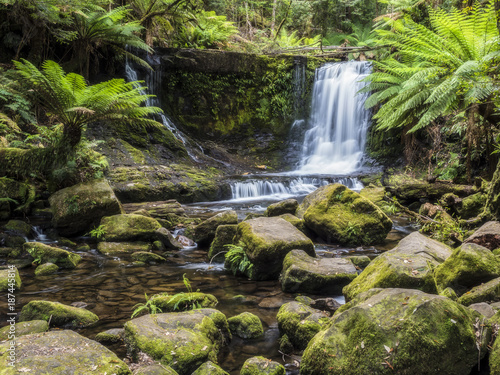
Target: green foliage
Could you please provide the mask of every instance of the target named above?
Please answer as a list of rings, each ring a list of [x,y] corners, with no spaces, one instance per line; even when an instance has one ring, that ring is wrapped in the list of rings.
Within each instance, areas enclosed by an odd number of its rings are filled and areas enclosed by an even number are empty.
[[[430,237],[444,243],[451,240],[454,242],[459,241],[459,242],[463,241],[467,231],[465,228],[463,228],[459,221],[448,218],[438,212],[434,218],[434,220],[423,225],[420,231],[424,233],[430,234]]]
[[[100,226],[96,227],[89,232],[89,233],[92,238],[96,238],[98,240],[103,240],[105,239],[106,231],[104,225],[98,225]]]
[[[241,274],[248,276],[252,275],[254,265],[250,261],[245,251],[243,246],[239,245],[228,244],[223,246],[229,250],[225,255],[225,266],[231,270],[234,275]]]
[[[138,315],[142,313],[146,312],[153,315],[158,313],[159,311],[161,314],[162,310],[158,307],[156,306],[151,298],[148,298],[147,294],[145,292],[145,298],[146,302],[137,304],[134,306],[134,310],[131,316],[131,318],[133,318]]]

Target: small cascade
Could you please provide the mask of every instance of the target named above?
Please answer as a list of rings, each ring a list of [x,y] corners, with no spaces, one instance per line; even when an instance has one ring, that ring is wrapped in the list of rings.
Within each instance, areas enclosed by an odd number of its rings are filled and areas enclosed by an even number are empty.
[[[366,141],[366,135],[370,122],[370,111],[364,108],[364,103],[368,95],[356,93],[367,84],[359,81],[371,73],[371,64],[367,62],[350,61],[346,62],[327,64],[317,69],[313,89],[312,110],[304,140],[300,167],[294,174],[321,174],[344,175],[349,174],[360,168]]]
[[[33,240],[28,240],[31,242],[38,242],[45,243],[52,242],[43,231],[41,227],[37,226],[33,226],[32,228],[34,235],[34,236]]]

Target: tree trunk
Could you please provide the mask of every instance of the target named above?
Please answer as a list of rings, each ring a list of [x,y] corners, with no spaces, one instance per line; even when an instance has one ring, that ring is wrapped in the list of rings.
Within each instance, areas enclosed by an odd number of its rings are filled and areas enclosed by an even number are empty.
[[[73,150],[80,141],[82,136],[82,130],[80,127],[76,126],[64,126],[63,132],[62,145],[64,147],[68,147]]]
[[[276,20],[276,16],[277,0],[273,0],[272,16],[271,31],[271,35],[274,35],[275,24]]]
[[[500,220],[500,160],[497,165],[496,170],[490,183],[487,199],[484,210],[482,214],[483,219],[490,220]]]
[[[475,116],[478,111],[478,104],[473,104],[468,111],[468,122],[466,131],[467,147],[466,166],[467,182],[470,184],[472,181],[471,173],[472,167],[471,163],[472,155],[472,149],[474,141],[475,120]]]

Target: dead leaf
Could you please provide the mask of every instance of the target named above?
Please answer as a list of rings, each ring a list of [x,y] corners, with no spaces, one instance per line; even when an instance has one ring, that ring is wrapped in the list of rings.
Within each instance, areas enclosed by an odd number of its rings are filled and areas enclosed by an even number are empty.
[[[392,349],[386,345],[384,345],[385,350],[389,353],[393,350]]]

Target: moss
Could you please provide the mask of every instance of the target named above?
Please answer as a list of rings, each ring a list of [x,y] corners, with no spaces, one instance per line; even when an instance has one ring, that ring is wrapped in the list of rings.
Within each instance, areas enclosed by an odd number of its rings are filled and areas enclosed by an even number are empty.
[[[117,255],[121,255],[138,251],[147,252],[151,250],[151,246],[149,243],[141,242],[100,242],[97,246],[97,250],[101,253],[105,255],[113,256]]]
[[[99,342],[114,343],[119,342],[124,340],[125,330],[120,328],[121,329],[111,329],[106,331],[100,332],[95,336],[95,340]]]
[[[224,261],[224,254],[222,254],[228,250],[223,246],[225,245],[233,243],[233,239],[236,233],[237,225],[233,224],[229,224],[225,225],[219,225],[216,230],[214,239],[211,244],[208,253],[208,259],[211,261],[215,260]],[[217,254],[219,254],[217,258],[213,259]]]
[[[253,357],[246,360],[242,367],[240,371],[240,375],[264,375],[262,374],[271,375],[285,375],[286,373],[284,366],[276,362],[267,359],[263,357],[259,356],[260,357]]]
[[[147,263],[159,263],[166,262],[165,258],[157,254],[150,252],[137,251],[137,252],[132,253],[132,254],[131,258],[135,261],[137,261]]]
[[[0,329],[0,342],[9,339],[9,334],[15,333],[16,338],[26,335],[29,335],[38,333],[42,333],[48,331],[49,327],[47,322],[43,320],[34,320],[30,321],[16,323],[13,331],[10,324]]]
[[[371,260],[369,257],[365,256],[350,256],[348,259],[356,266],[360,268],[365,268],[370,264]]]
[[[210,361],[208,361],[201,365],[197,370],[192,373],[192,375],[229,375],[228,373],[214,363]]]
[[[89,326],[97,322],[99,319],[95,314],[82,308],[77,308],[72,306],[68,306],[57,302],[41,301],[34,300],[23,306],[20,316],[20,321],[38,320],[37,319],[48,321],[54,326],[68,326],[76,328]]]
[[[140,215],[128,214],[122,214],[102,218],[101,223],[106,241],[112,242],[135,241],[147,241],[155,239],[155,231],[161,228],[161,224],[155,219]]]
[[[153,295],[150,300],[164,312],[169,312],[187,310],[194,308],[206,308],[215,307],[218,303],[218,301],[214,295],[198,292],[189,292],[187,293],[179,293],[174,295],[170,295],[167,293]]]
[[[122,145],[127,151],[128,152],[135,163],[142,165],[146,163],[146,160],[144,154],[139,149],[135,148],[129,144],[129,143],[124,140],[120,140],[120,141]]]
[[[22,284],[20,276],[18,271],[15,267],[14,270],[8,269],[0,269],[0,292],[4,292],[9,290],[10,288],[14,287],[15,292],[16,291],[20,289]],[[12,273],[13,270],[14,272],[14,278],[11,277]]]
[[[458,298],[458,302],[466,306],[476,303],[483,302],[495,302],[500,301],[500,278],[496,278],[492,280],[480,285],[474,287],[462,295]]]
[[[34,242],[28,242],[23,245],[23,249],[29,253],[38,263],[53,263],[57,265],[62,268],[75,268],[81,260],[81,256],[77,254],[71,252],[46,245],[42,243]]]
[[[248,312],[244,312],[236,316],[234,316],[228,319],[229,328],[231,333],[245,339],[252,338],[256,338],[264,334],[263,327],[260,318],[253,314]]]
[[[31,234],[32,228],[29,224],[23,221],[19,220],[11,220],[4,226],[5,230],[20,234],[25,237],[27,237]]]
[[[59,268],[56,264],[50,263],[43,263],[45,264],[40,264],[35,270],[35,276],[45,276],[50,275],[56,272],[60,269]]]

